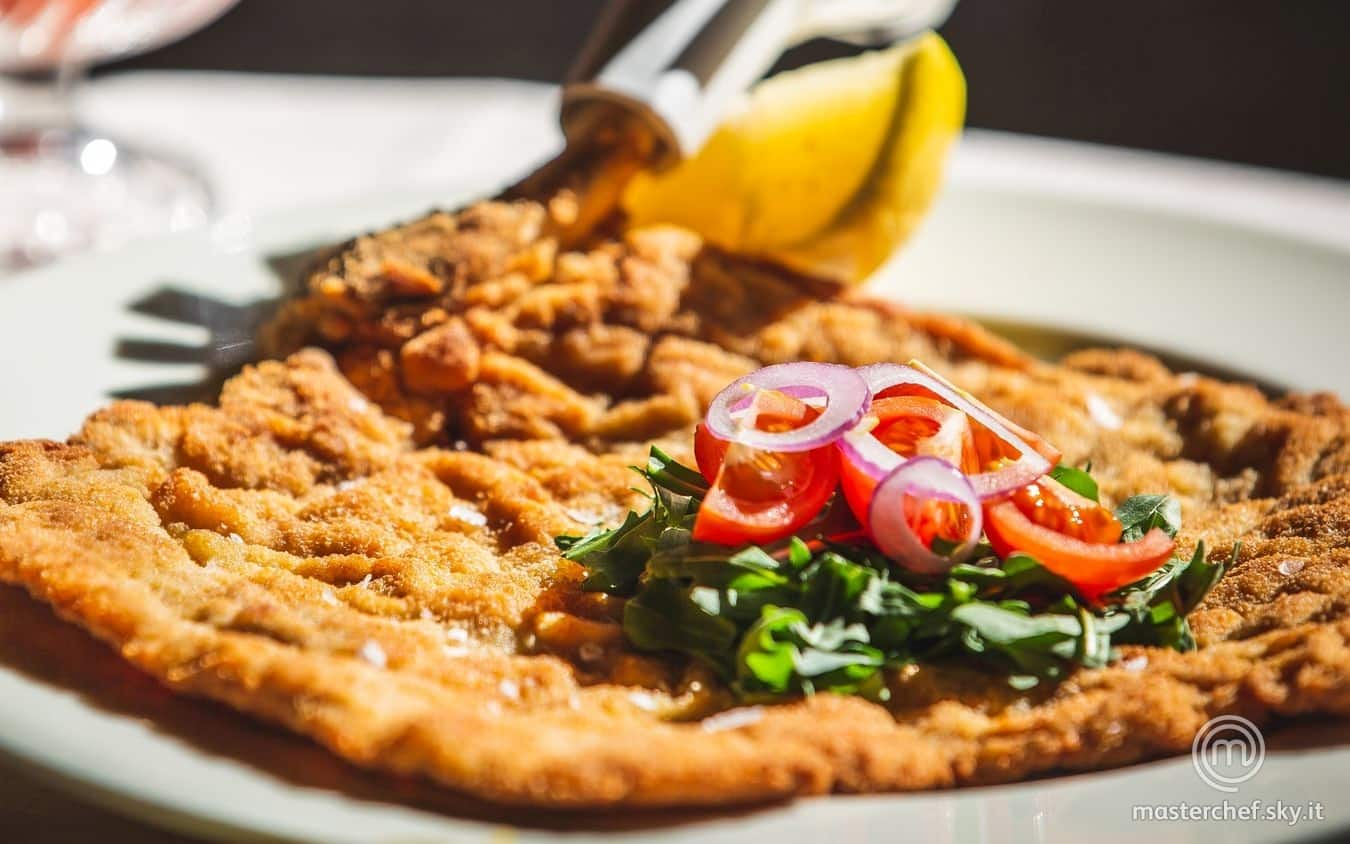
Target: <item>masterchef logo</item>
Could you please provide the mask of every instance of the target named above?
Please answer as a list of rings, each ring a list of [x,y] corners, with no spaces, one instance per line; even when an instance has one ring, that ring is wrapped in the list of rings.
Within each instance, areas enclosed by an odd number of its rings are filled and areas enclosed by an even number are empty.
[[[1256,775],[1264,763],[1265,751],[1264,737],[1254,723],[1237,715],[1220,715],[1206,722],[1195,737],[1192,747],[1192,764],[1200,777],[1208,786],[1225,793],[1236,793],[1241,785]]]

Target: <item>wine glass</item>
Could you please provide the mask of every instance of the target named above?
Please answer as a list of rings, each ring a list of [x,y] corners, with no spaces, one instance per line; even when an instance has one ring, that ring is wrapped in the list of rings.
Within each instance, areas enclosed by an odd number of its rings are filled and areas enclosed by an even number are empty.
[[[176,40],[210,23],[226,11],[237,0],[0,0],[0,274],[90,247],[109,247],[141,235],[185,229],[207,221],[213,203],[209,186],[186,160],[129,144],[81,124],[72,106],[72,92],[91,63],[129,55]]]

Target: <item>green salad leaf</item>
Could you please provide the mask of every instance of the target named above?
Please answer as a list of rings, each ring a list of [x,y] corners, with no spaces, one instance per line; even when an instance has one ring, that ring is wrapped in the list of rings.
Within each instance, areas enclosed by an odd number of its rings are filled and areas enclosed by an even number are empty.
[[[1180,529],[1181,517],[1180,505],[1177,500],[1166,495],[1156,494],[1147,494],[1130,497],[1120,504],[1116,511],[1116,515],[1122,525],[1122,542],[1133,542],[1140,539],[1153,528],[1161,528],[1174,539]]]
[[[1049,474],[1054,480],[1078,494],[1093,501],[1099,501],[1099,492],[1098,485],[1086,469],[1080,469],[1062,464],[1059,464],[1052,469]]]
[[[709,488],[701,475],[675,461],[659,449],[652,447],[646,469],[639,471],[652,487],[651,506],[643,515],[630,511],[622,525],[610,530],[596,529],[584,536],[560,536],[555,541],[566,557],[584,565],[590,573],[583,585],[584,590],[621,594],[632,592],[653,554],[664,548],[678,547],[688,543],[698,502]]]
[[[1226,567],[1223,562],[1207,562],[1204,542],[1199,542],[1190,558],[1174,557],[1152,574],[1113,593],[1111,598],[1134,623],[1116,639],[1121,643],[1151,645],[1186,650],[1194,649],[1195,645],[1186,617],[1221,578]],[[1231,551],[1230,560],[1236,560],[1240,550],[1240,542]]]
[[[1099,667],[1111,661],[1117,644],[1136,643],[1185,649],[1195,647],[1185,617],[1223,573],[1223,563],[1208,563],[1201,544],[1190,558],[1176,557],[1150,575],[1111,594],[1102,607],[1082,602],[1072,585],[1021,552],[1000,560],[987,545],[942,576],[924,577],[901,571],[870,545],[834,543],[829,537],[843,534],[839,506],[831,506],[801,534],[774,545],[731,548],[692,541],[692,526],[707,485],[699,475],[654,448],[647,466],[639,471],[652,487],[648,511],[630,515],[617,528],[557,539],[564,555],[589,569],[584,588],[626,598],[622,624],[629,640],[638,650],[679,652],[706,665],[744,700],[830,691],[886,699],[885,669],[915,662],[966,661],[1003,674],[1014,687],[1024,688],[1063,677],[1077,667]],[[1123,503],[1119,512],[1136,539],[1155,526],[1175,533],[1180,509],[1166,496],[1138,496]]]

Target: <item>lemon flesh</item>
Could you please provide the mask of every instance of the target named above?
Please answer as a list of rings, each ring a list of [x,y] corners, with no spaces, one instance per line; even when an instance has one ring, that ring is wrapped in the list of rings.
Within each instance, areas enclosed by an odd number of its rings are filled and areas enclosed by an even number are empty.
[[[721,125],[697,155],[664,172],[639,174],[624,191],[623,204],[632,224],[673,223],[695,230],[710,242],[737,253],[767,258],[807,273],[850,284],[866,278],[909,235],[935,196],[949,148],[959,134],[964,115],[965,85],[958,63],[941,37],[931,33],[889,49],[812,65],[777,75],[757,85],[744,108]]]

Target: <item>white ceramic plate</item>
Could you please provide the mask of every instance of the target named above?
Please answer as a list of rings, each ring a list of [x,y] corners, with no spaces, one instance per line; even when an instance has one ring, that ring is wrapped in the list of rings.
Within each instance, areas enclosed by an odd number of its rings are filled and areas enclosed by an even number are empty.
[[[68,785],[83,797],[163,824],[205,835],[253,835],[334,842],[484,840],[510,829],[527,841],[563,834],[573,839],[714,840],[877,840],[1152,841],[1281,841],[1333,835],[1350,824],[1342,799],[1350,752],[1313,731],[1311,741],[1275,740],[1260,773],[1231,796],[1209,789],[1184,759],[1011,786],[934,794],[809,800],[742,813],[570,821],[515,812],[493,813],[418,784],[386,781],[351,769],[304,742],[257,726],[214,706],[171,699],[74,630],[8,589],[0,591],[0,611],[21,616],[32,640],[0,642],[0,750],[28,768]],[[962,150],[951,185],[918,238],[874,283],[878,291],[913,303],[996,319],[1047,349],[1062,349],[1092,337],[1146,345],[1183,360],[1243,373],[1273,384],[1332,389],[1350,397],[1350,331],[1350,199],[1342,186],[1211,165],[978,134]],[[439,204],[454,205],[492,186],[469,187],[279,214],[247,230],[224,228],[143,244],[116,254],[79,259],[0,283],[0,438],[66,435],[113,391],[169,396],[163,385],[199,383],[209,372],[197,361],[206,349],[227,369],[247,348],[239,327],[250,305],[277,295],[289,256]],[[1293,826],[1277,821],[1161,823],[1133,820],[1136,804],[1217,804],[1226,797],[1233,805],[1323,802],[1327,819]],[[59,653],[60,671],[41,654]]]

